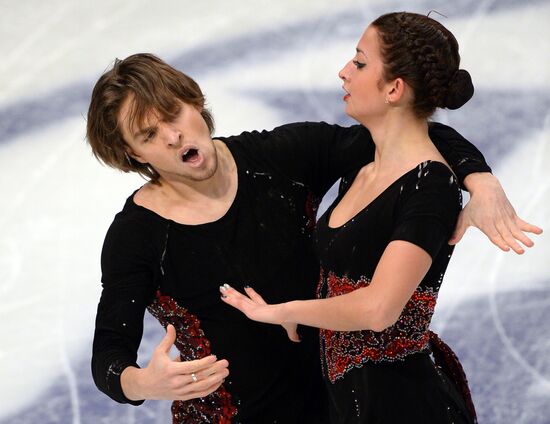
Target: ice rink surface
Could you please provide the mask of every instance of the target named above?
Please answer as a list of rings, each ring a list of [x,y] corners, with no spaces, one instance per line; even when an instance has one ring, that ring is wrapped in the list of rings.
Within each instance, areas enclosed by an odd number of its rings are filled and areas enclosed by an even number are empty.
[[[354,54],[355,45],[366,24],[385,11],[405,10],[426,13],[433,8],[448,18],[438,18],[459,38],[463,67],[471,72],[477,89],[474,99],[459,111],[439,113],[436,119],[454,126],[484,152],[520,215],[550,232],[550,2],[533,0],[378,1],[326,0],[158,1],[0,1],[0,165],[2,170],[0,230],[0,424],[49,423],[170,423],[168,402],[149,401],[139,408],[114,403],[94,387],[90,372],[91,337],[100,287],[99,256],[103,237],[113,217],[131,191],[143,183],[138,177],[122,174],[97,164],[84,141],[86,112],[92,85],[113,60],[138,52],[153,52],[194,77],[202,86],[215,117],[219,136],[253,129],[271,128],[287,121],[310,120],[350,123],[344,115],[337,70]],[[550,424],[550,240],[547,234],[536,237],[536,247],[522,256],[501,252],[476,230],[470,230],[456,250],[441,291],[433,326],[460,356],[469,378],[481,424]],[[152,347],[162,338],[162,329],[149,318],[140,352],[140,364],[146,364]]]

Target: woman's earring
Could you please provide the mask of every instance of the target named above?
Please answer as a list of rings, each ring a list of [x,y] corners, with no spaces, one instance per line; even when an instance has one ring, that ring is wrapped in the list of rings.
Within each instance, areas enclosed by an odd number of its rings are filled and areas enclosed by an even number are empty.
[[[385,104],[389,104],[389,100],[387,96],[385,98]]]

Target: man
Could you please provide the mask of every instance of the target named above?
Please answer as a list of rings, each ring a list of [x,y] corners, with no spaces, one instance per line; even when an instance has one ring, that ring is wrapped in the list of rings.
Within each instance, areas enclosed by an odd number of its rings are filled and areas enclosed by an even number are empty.
[[[271,131],[245,133],[234,137],[212,139],[213,119],[204,107],[204,97],[198,85],[191,79],[150,54],[138,54],[118,62],[100,78],[94,89],[88,114],[87,138],[97,159],[124,172],[137,172],[150,180],[128,199],[122,211],[116,216],[105,239],[102,256],[103,290],[98,309],[93,350],[92,370],[97,386],[115,400],[138,405],[145,399],[175,399],[172,410],[175,423],[231,422],[252,423],[322,423],[326,418],[316,333],[306,328],[301,330],[302,343],[289,343],[284,332],[275,327],[252,322],[219,300],[218,286],[227,282],[238,288],[251,284],[272,303],[313,297],[319,270],[311,239],[318,202],[336,180],[373,159],[374,146],[367,130],[359,125],[347,128],[321,123],[299,123],[282,126]],[[513,237],[528,245],[533,244],[521,231],[540,231],[518,219],[480,153],[452,129],[435,123],[429,134],[463,183],[472,191],[472,203],[504,205],[488,215],[480,212],[479,206],[465,212],[455,238],[481,213],[482,230],[495,227],[504,229],[494,242],[520,249]],[[146,368],[140,368],[136,362],[146,308],[168,329]],[[181,355],[173,361],[167,354],[174,343]],[[508,220],[493,217],[507,210]]]

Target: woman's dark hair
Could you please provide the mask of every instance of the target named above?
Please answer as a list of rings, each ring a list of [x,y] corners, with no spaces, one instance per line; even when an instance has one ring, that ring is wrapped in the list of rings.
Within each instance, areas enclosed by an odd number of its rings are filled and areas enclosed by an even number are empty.
[[[159,175],[150,165],[141,163],[131,158],[127,153],[127,146],[121,133],[118,117],[121,106],[128,96],[132,96],[129,117],[130,127],[134,121],[141,126],[149,112],[157,112],[164,120],[174,118],[179,113],[182,102],[198,108],[211,133],[214,129],[214,122],[210,113],[205,107],[205,98],[199,86],[192,78],[170,66],[152,54],[135,54],[123,60],[115,60],[113,67],[102,75],[94,87],[88,112],[87,127],[87,139],[96,158],[107,165],[125,172],[134,171],[147,178],[153,183],[158,183]]]
[[[467,71],[459,69],[460,57],[458,50],[458,42],[451,32],[434,19],[420,14],[404,12],[398,12],[382,15],[370,24],[377,30],[381,46],[381,53],[384,64],[384,78],[388,81],[397,78],[402,78],[414,91],[413,110],[418,117],[426,118],[433,114],[437,107],[452,109],[457,109],[466,103],[473,95],[474,89],[470,75]]]

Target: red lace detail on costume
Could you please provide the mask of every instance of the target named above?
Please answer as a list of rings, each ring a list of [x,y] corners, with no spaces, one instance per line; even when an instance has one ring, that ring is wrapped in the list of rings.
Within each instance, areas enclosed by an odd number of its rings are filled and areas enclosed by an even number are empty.
[[[464,370],[457,356],[447,344],[441,340],[437,334],[431,331],[430,332],[430,344],[434,360],[436,366],[440,367],[443,371],[451,380],[460,393],[471,416],[474,424],[477,424],[477,416],[474,404],[471,396],[471,392],[469,386]]]
[[[428,328],[435,308],[437,293],[432,290],[419,287],[412,295],[396,323],[381,332],[377,332],[369,330],[355,331],[336,331],[321,329],[320,333],[322,354],[325,363],[324,372],[332,383],[355,367],[359,367],[369,361],[375,362],[400,360],[411,354],[427,350],[429,339]],[[345,294],[370,284],[370,279],[364,278],[355,281],[346,277],[338,277],[330,271],[326,277],[322,269],[317,292],[318,297],[331,297]],[[323,290],[327,293],[322,296]]]
[[[197,317],[178,305],[174,299],[157,291],[156,298],[147,308],[150,313],[166,328],[169,324],[175,325],[176,333],[175,347],[179,350],[182,361],[199,359],[211,354],[210,342],[205,336]],[[192,424],[204,422],[222,424],[230,424],[233,416],[237,413],[237,409],[232,403],[231,395],[222,385],[217,390],[206,397],[184,401],[173,401],[172,408],[173,424]]]

